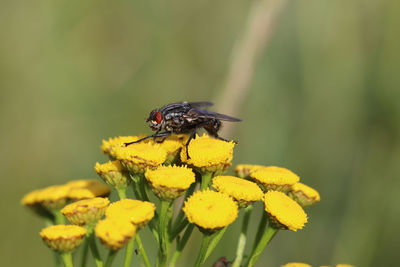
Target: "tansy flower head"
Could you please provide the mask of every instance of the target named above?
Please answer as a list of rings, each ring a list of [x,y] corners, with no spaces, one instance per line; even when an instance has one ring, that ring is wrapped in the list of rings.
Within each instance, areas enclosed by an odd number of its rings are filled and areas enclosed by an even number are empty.
[[[117,218],[107,218],[98,222],[95,228],[95,232],[96,234],[103,244],[113,250],[117,250],[122,248],[132,237],[136,232],[136,228],[133,224],[126,220],[122,220]]]
[[[291,191],[289,192],[289,196],[290,196],[302,206],[308,206],[320,201],[320,196],[318,192],[314,189],[302,183],[299,182],[291,186]]]
[[[167,152],[167,158],[165,163],[167,164],[171,164],[175,163],[178,158],[178,155],[181,149],[184,145],[181,141],[186,139],[187,135],[176,135],[174,134],[160,140],[156,139],[155,140],[151,139],[150,139],[149,143],[155,144],[158,145]]]
[[[122,189],[126,188],[129,184],[131,180],[128,176],[128,172],[125,170],[120,162],[120,161],[115,160],[117,161],[110,161],[104,164],[96,163],[95,168],[96,173],[108,184],[113,186],[117,188],[118,189]]]
[[[66,203],[68,195],[70,191],[69,187],[65,185],[53,185],[55,186],[50,186],[42,189],[37,192],[36,199],[36,203],[38,203],[45,207],[46,209],[50,210],[59,209],[63,207]]]
[[[214,182],[212,186],[220,192],[227,194],[232,197],[238,202],[240,207],[244,207],[250,204],[255,201],[261,200],[263,196],[263,192],[258,186],[257,184],[247,180],[231,176],[218,176],[213,178],[212,182]]]
[[[155,209],[155,205],[151,202],[135,200],[131,199],[124,199],[113,203],[107,208],[106,213],[106,218],[118,218],[127,221],[131,222],[139,228],[143,227],[154,217]]]
[[[192,170],[184,166],[179,167],[177,166],[159,166],[157,169],[153,170],[148,169],[145,174],[147,180],[151,186],[154,193],[161,198],[166,199],[174,199],[183,194],[186,189],[188,189],[191,184],[195,182],[195,175]]]
[[[109,138],[107,141],[105,140],[102,141],[101,149],[104,154],[108,155],[111,160],[112,158],[112,160],[116,158],[115,153],[115,149],[119,147],[125,147],[125,143],[133,142],[138,140],[143,137],[141,136],[117,136],[119,137]]]
[[[68,193],[68,198],[69,198],[75,201],[77,200],[93,198],[98,197],[107,197],[110,193],[110,188],[106,185],[97,180],[93,179],[90,179],[86,180],[80,180],[72,181],[66,184],[66,186],[70,188],[69,192]]]
[[[241,178],[245,178],[249,177],[250,172],[254,171],[261,168],[262,168],[266,167],[262,165],[246,164],[240,164],[236,166],[234,172]]]
[[[38,201],[42,189],[38,189],[40,190],[35,190],[30,192],[24,196],[21,200],[21,204],[28,207],[34,211],[37,215],[48,218],[53,219],[53,214],[45,207]]]
[[[296,231],[303,228],[304,225],[307,221],[307,215],[299,204],[283,193],[278,191],[270,191],[265,194],[264,198],[265,210],[269,215],[271,221],[276,228],[283,229],[288,229],[294,231]]]
[[[64,207],[61,211],[62,213],[72,224],[79,225],[93,224],[102,218],[109,203],[109,200],[106,198],[93,198],[91,199],[81,200],[70,204]]]
[[[212,138],[207,135],[198,136],[190,142],[188,148],[190,159],[187,158],[186,146],[182,148],[180,155],[181,157],[181,161],[198,169],[204,173],[206,172],[220,174],[224,173],[231,165],[231,161],[233,156],[234,141],[228,142],[217,139]]]
[[[54,225],[43,229],[40,233],[40,235],[46,244],[52,249],[59,252],[70,252],[74,250],[81,244],[86,233],[85,228],[75,225]]]
[[[115,154],[117,159],[121,161],[122,165],[128,170],[133,173],[139,174],[144,173],[147,168],[154,168],[160,165],[166,161],[167,156],[167,152],[158,145],[147,143],[143,143],[141,142],[130,145],[127,147],[119,147],[115,149]]]
[[[305,263],[301,263],[293,262],[292,263],[288,263],[284,265],[281,266],[283,267],[311,267],[311,265]]]
[[[196,192],[191,196],[188,199],[185,203],[183,210],[187,217],[189,222],[197,225],[201,229],[207,231],[213,231],[224,227],[232,223],[236,218],[238,214],[238,207],[236,202],[232,198],[225,194],[207,189],[205,190]]]
[[[275,190],[284,192],[288,192],[293,184],[297,183],[301,179],[295,174],[288,169],[272,166],[266,167],[255,170],[250,173],[250,177],[257,182],[264,191],[265,192],[269,190]]]

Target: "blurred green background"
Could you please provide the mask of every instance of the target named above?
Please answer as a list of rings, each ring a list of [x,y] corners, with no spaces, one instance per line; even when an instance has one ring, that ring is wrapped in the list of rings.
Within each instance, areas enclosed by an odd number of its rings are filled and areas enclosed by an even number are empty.
[[[148,1],[60,0],[16,1],[0,1],[0,134],[1,206],[0,250],[2,266],[52,266],[52,255],[39,238],[38,232],[43,226],[42,221],[19,204],[20,198],[33,189],[81,178],[96,177],[93,168],[96,161],[104,162],[107,158],[100,153],[100,140],[117,135],[132,135],[151,132],[144,121],[151,109],[172,102],[209,100],[219,102],[213,111],[221,111],[226,103],[221,97],[236,42],[245,30],[253,1]],[[235,114],[244,121],[235,125],[229,137],[239,140],[234,157],[234,164],[249,163],[284,166],[298,173],[304,182],[318,189],[321,194],[321,202],[307,210],[310,222],[299,232],[281,231],[262,254],[258,266],[278,266],[290,261],[308,262],[314,266],[342,263],[349,263],[359,266],[394,266],[398,264],[400,209],[399,197],[400,135],[400,52],[400,4],[398,0],[353,1],[289,0],[277,19],[271,37],[257,57],[253,75],[247,91],[235,107]],[[232,225],[206,264],[210,266],[220,255],[233,259],[241,219]],[[199,249],[200,236],[197,231],[180,261],[180,266],[189,266]],[[253,235],[261,210],[258,205],[251,222]],[[145,247],[156,247],[151,239],[145,239]]]

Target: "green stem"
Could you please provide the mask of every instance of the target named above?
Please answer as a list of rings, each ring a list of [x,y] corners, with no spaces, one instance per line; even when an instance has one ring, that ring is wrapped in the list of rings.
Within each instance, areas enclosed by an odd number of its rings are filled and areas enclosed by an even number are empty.
[[[88,237],[89,241],[89,245],[93,256],[97,267],[103,267],[103,263],[98,250],[97,247],[94,232],[91,232]]]
[[[227,228],[228,227],[225,227],[223,228],[217,232],[213,234],[212,239],[207,250],[206,254],[205,259],[207,259],[213,250],[219,242],[222,237],[224,234]]]
[[[187,219],[188,218],[184,218],[180,223],[178,226],[177,224],[174,230],[172,230],[171,235],[171,240],[174,240],[179,234],[188,224],[189,223]]]
[[[54,210],[53,213],[55,221],[55,223],[56,225],[61,224],[65,224],[65,218],[63,214],[62,214],[60,210]]]
[[[125,267],[129,267],[131,263],[132,258],[134,249],[134,238],[131,238],[127,244],[125,253],[124,264],[123,266]]]
[[[130,174],[131,180],[132,178],[132,183],[131,183],[133,188],[133,192],[134,192],[136,198],[140,200],[143,200],[143,197],[139,189],[140,180],[140,176],[139,176],[135,174]]]
[[[61,253],[61,257],[64,263],[64,266],[67,267],[73,267],[72,256],[71,252],[64,252],[66,253]]]
[[[177,248],[173,255],[173,256],[169,265],[169,267],[174,267],[176,262],[177,261],[187,242],[194,228],[194,224],[189,224],[189,225],[186,229],[184,234],[181,240],[179,240],[177,244]]]
[[[211,240],[212,234],[203,234],[203,239],[201,245],[201,246],[196,262],[194,266],[197,267],[199,267],[205,262],[206,258],[207,251]]]
[[[126,188],[116,188],[120,201],[121,200],[126,198]]]
[[[259,242],[255,248],[252,252],[249,258],[248,262],[245,266],[249,267],[253,267],[254,266],[265,247],[270,241],[276,233],[278,230],[278,229],[271,226],[268,226],[268,227],[261,238]]]
[[[200,188],[201,190],[205,190],[209,185],[211,181],[211,179],[213,175],[213,173],[207,172],[202,174],[201,182],[201,186]]]
[[[139,235],[140,234],[136,234],[135,238],[141,257],[142,255],[143,261],[146,267],[151,267],[151,265],[149,259],[142,243],[142,241]]]
[[[266,212],[264,210],[263,213],[261,220],[260,220],[258,228],[253,245],[252,250],[253,251],[259,242],[261,238],[263,233],[264,233],[267,223],[268,216]]]
[[[248,224],[251,213],[253,207],[251,203],[249,206],[248,206],[244,209],[244,213],[242,225],[241,232],[239,239],[237,248],[235,261],[233,263],[232,267],[240,267],[241,261],[242,261],[246,243],[247,238],[247,234]]]
[[[111,266],[114,259],[116,255],[119,250],[109,250],[109,253],[104,267],[109,267]]]
[[[87,256],[89,247],[89,243],[88,239],[85,239],[83,247],[83,251],[82,255],[81,262],[80,266],[83,267],[85,267],[87,263]]]
[[[158,265],[159,267],[166,266],[167,264],[169,252],[170,242],[169,237],[168,226],[170,218],[171,212],[170,214],[169,210],[171,207],[172,202],[167,200],[161,200],[160,214],[159,223],[159,240],[160,248],[158,258]]]

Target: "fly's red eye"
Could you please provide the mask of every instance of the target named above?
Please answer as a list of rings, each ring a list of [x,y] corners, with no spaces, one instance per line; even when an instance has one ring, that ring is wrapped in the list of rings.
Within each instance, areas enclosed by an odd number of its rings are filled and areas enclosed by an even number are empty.
[[[155,117],[156,122],[159,124],[160,124],[162,120],[162,116],[160,112],[156,112]]]

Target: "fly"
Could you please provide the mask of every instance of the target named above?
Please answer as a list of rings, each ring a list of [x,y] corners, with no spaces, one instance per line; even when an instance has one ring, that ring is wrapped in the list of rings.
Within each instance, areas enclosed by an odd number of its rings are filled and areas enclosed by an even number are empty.
[[[125,143],[126,146],[143,141],[150,138],[164,138],[172,134],[191,134],[185,145],[188,160],[190,158],[188,154],[188,146],[190,142],[196,135],[197,129],[204,128],[208,133],[208,134],[216,138],[225,141],[229,141],[217,135],[220,129],[223,121],[238,122],[242,120],[230,116],[202,109],[202,107],[208,107],[214,104],[210,102],[183,102],[179,103],[175,103],[166,105],[159,109],[155,109],[151,111],[146,121],[148,122],[151,129],[156,132],[156,133],[133,142]]]

